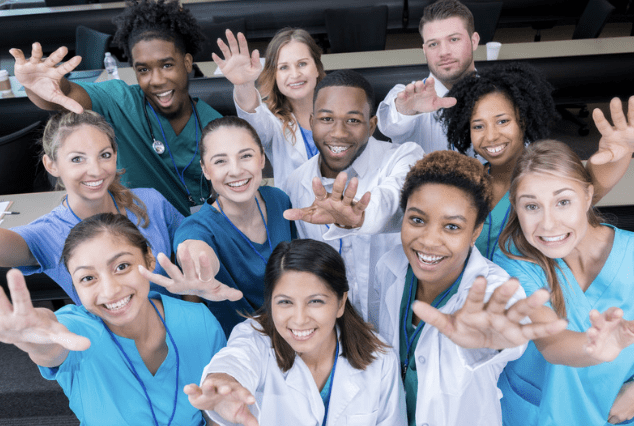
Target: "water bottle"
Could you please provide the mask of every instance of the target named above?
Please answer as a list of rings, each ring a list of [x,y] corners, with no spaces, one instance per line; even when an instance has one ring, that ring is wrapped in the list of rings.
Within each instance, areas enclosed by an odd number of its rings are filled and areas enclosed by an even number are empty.
[[[105,55],[104,62],[105,68],[108,74],[108,78],[109,80],[116,79],[120,79],[118,72],[117,62],[116,62],[115,58],[112,57],[110,52],[106,52]]]

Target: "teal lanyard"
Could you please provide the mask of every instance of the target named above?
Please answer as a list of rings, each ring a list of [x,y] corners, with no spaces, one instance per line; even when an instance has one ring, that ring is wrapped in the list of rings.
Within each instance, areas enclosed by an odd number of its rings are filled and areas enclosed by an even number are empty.
[[[68,195],[65,196],[68,208],[74,217],[80,222],[82,221],[74,212],[72,209],[68,200]],[[108,192],[111,197],[116,209],[119,214],[121,214],[121,213],[113,195],[109,190]]]
[[[328,413],[329,405],[333,384],[335,371],[337,363],[339,352],[339,343],[337,338],[336,343],[336,350],[334,364],[332,369],[328,380],[329,384],[327,395],[324,402],[325,410],[324,418],[322,424],[322,426],[326,425]]]

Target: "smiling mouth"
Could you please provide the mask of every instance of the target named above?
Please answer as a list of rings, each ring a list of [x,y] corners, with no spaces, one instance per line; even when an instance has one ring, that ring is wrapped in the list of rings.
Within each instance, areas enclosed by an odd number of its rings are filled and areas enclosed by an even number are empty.
[[[104,305],[108,311],[118,311],[125,307],[130,301],[133,295],[129,295],[117,301],[112,303],[105,303]]]
[[[544,236],[540,236],[539,239],[546,243],[553,243],[560,242],[566,239],[567,239],[570,234],[571,233],[568,233],[557,236],[549,237]]]
[[[314,327],[313,329],[303,330],[298,330],[290,329],[290,330],[295,338],[299,340],[305,340],[309,338],[314,333],[316,329]]]
[[[156,97],[160,104],[164,105],[169,103],[172,99],[174,92],[174,90],[170,90],[165,92],[155,94]]]
[[[297,88],[301,87],[306,84],[306,81],[301,81],[303,82],[292,83],[288,85],[289,87],[293,88]]]
[[[82,185],[90,187],[98,187],[105,181],[102,179],[98,181],[93,181],[89,182],[85,181],[81,181]]]
[[[337,155],[346,152],[352,146],[341,146],[331,145],[327,145],[328,148],[332,153]]]
[[[420,252],[416,252],[419,261],[426,265],[435,265],[439,263],[447,257],[444,256],[432,255],[424,254]]]
[[[500,144],[498,145],[490,146],[485,148],[486,152],[492,156],[496,156],[503,152],[507,146],[507,144]]]
[[[234,188],[239,188],[244,186],[248,184],[251,179],[249,178],[243,180],[231,182],[226,184],[226,185],[231,187]]]

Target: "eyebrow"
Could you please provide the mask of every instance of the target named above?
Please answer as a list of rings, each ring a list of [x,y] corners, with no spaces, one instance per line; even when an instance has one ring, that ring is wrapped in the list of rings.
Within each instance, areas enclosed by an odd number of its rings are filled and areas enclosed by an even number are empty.
[[[563,192],[566,191],[575,191],[571,188],[565,187],[553,192],[553,195],[558,195]],[[536,199],[536,196],[528,194],[525,194],[521,195],[517,198],[518,200],[522,198]]]
[[[448,38],[453,37],[457,35],[463,35],[459,32],[454,32],[456,33],[452,33],[444,37],[439,37],[442,38]],[[425,44],[432,42],[437,40],[439,38],[432,38],[425,42]]]
[[[498,114],[493,117],[498,118],[503,116],[508,115],[510,114],[506,112],[505,112]],[[472,122],[481,121],[485,121],[484,120],[483,118],[477,118],[472,120],[470,121]]]
[[[445,220],[461,220],[459,221],[467,222],[467,220],[464,216],[460,215],[456,215],[446,216],[441,217]],[[413,211],[426,216],[427,214],[421,210],[415,207],[411,207],[406,210],[408,211],[406,212]]]
[[[307,57],[303,58],[301,58],[296,60],[295,62],[297,62],[304,61],[310,59]],[[278,66],[283,64],[287,64],[289,62],[278,62]]]
[[[157,60],[157,62],[165,63],[166,62],[175,61],[175,59],[174,58],[170,56],[171,57],[162,58]],[[147,66],[147,63],[143,62],[135,62],[133,66],[135,67],[140,66]]]
[[[108,266],[109,265],[113,263],[119,258],[125,255],[132,255],[132,253],[130,252],[121,252],[116,254],[109,259],[107,261]],[[73,274],[75,274],[78,270],[87,269],[94,269],[94,266],[78,266],[73,270]]]
[[[351,110],[346,113],[346,115],[352,114],[356,115],[360,115],[363,116],[363,112],[356,110]],[[317,113],[333,113],[333,111],[328,109],[322,108],[317,111]]]
[[[218,153],[220,154],[216,154],[209,158],[211,160],[216,157],[226,157],[229,155],[225,153]],[[240,154],[247,151],[254,151],[255,153],[255,150],[256,149],[248,147],[250,148],[245,148],[239,151],[238,154]]]
[[[327,294],[319,293],[315,294],[313,294],[308,296],[307,299],[312,298],[318,296],[325,297],[329,297]],[[290,296],[288,296],[284,294],[279,294],[275,296],[274,295],[274,299],[283,298],[294,299]]]

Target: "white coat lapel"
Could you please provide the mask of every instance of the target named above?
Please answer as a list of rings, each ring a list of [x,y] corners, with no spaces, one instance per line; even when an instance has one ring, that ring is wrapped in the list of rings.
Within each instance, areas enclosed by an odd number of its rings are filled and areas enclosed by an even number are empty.
[[[355,369],[348,363],[346,359],[340,356],[337,365],[334,378],[333,387],[330,400],[328,416],[328,425],[333,425],[346,424],[338,421],[339,417],[343,414],[350,403],[356,396],[362,387],[362,371]]]
[[[314,380],[308,368],[298,355],[296,358],[293,366],[288,372],[286,378],[286,384],[295,391],[294,394],[296,398],[305,400],[297,405],[302,407],[307,401],[311,409],[306,415],[312,417],[316,425],[320,425],[324,415],[324,405]],[[312,423],[308,421],[306,424]]]

